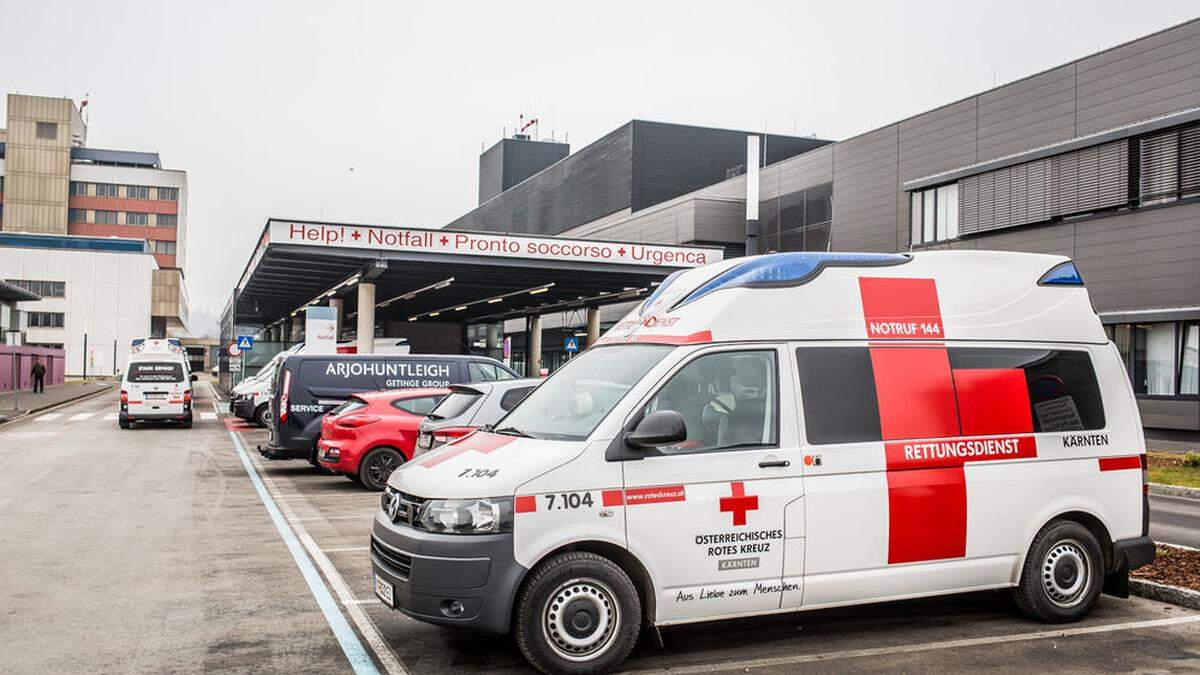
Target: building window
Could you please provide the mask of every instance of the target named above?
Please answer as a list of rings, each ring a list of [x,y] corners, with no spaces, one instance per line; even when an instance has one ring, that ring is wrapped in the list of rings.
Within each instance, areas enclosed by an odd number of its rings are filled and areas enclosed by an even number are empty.
[[[86,196],[88,193],[88,183],[84,182],[71,181],[69,193],[72,196]]]
[[[761,247],[765,250],[782,251],[827,251],[829,247],[830,222],[832,218],[832,184],[821,184],[760,202]]]
[[[87,223],[87,209],[70,208],[68,215],[70,223]]]
[[[116,198],[118,195],[118,186],[114,184],[97,183],[96,186],[96,196],[101,197]]]
[[[1153,323],[1151,324],[1139,324],[1134,326],[1134,377],[1133,382],[1135,393],[1150,395],[1173,395],[1177,392],[1175,387],[1176,367],[1176,323]]]
[[[178,188],[159,187],[157,188],[158,196],[158,200],[171,201],[178,201]]]
[[[149,200],[149,186],[128,185],[127,188],[127,198],[132,199],[145,200]]]
[[[8,282],[44,298],[60,298],[64,297],[65,291],[65,283],[60,281],[22,280],[9,279]]]
[[[27,324],[29,328],[64,328],[64,313],[60,312],[27,312],[28,321]]]
[[[148,214],[141,212],[128,212],[126,215],[126,224],[131,225],[148,225]]]
[[[1125,365],[1135,393],[1141,396],[1170,397],[1195,397],[1200,395],[1200,324],[1194,322],[1164,322],[1137,324],[1109,324],[1104,328],[1116,347]]]
[[[1189,197],[1200,195],[1200,126],[1194,125],[1136,139],[1139,162],[1137,162],[1139,199],[1143,205],[1167,202]]]
[[[117,224],[118,220],[118,212],[114,211],[98,210],[94,211],[95,217],[95,223],[102,224]]]
[[[910,193],[910,213],[911,241],[914,245],[958,238],[959,226],[958,184],[951,184]]]
[[[156,227],[177,227],[177,215],[173,214],[157,214],[156,221]]]
[[[155,241],[153,252],[157,254],[165,254],[174,255],[176,252],[176,243],[173,241]]]
[[[58,124],[53,122],[39,122],[36,123],[36,138],[44,140],[57,140]]]

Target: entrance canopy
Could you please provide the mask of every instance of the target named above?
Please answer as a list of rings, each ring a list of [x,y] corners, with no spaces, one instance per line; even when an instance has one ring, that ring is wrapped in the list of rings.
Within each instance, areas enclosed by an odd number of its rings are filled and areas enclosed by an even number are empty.
[[[345,319],[359,313],[357,284],[374,283],[375,322],[420,321],[480,323],[627,301],[645,296],[664,277],[677,269],[695,267],[723,259],[720,247],[651,245],[631,242],[617,242],[270,219],[235,291],[234,306],[237,324],[267,328],[303,315],[304,307],[343,298]]]

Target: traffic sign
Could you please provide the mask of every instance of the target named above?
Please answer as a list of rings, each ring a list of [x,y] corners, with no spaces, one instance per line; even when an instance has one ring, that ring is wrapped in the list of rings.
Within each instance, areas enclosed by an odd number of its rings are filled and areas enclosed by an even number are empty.
[[[227,353],[232,357],[236,357],[240,355],[241,351],[238,346],[237,341],[230,343],[227,348]]]
[[[249,351],[253,349],[254,337],[249,335],[242,335],[237,337],[237,341],[236,344],[239,350],[244,351]]]
[[[580,348],[579,345],[579,341],[577,337],[566,337],[564,343],[564,351],[571,353],[578,352]]]

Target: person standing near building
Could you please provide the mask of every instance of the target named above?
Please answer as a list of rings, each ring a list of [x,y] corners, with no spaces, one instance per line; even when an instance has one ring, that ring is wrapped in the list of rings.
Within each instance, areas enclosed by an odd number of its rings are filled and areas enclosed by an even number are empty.
[[[31,374],[33,378],[33,393],[44,393],[44,381],[46,370],[45,365],[41,362],[40,358],[36,358],[31,369]]]

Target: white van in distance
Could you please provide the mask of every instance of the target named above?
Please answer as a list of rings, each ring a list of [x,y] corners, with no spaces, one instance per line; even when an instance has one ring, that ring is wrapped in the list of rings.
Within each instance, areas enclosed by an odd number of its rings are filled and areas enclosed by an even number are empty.
[[[143,351],[131,355],[121,381],[119,421],[119,427],[126,429],[136,421],[172,421],[180,423],[184,428],[190,428],[193,422],[192,401],[192,383],[197,377],[189,372],[187,357],[170,351]]]
[[[545,672],[603,672],[617,667],[631,651],[642,628],[1007,587],[1024,613],[1045,623],[1075,621],[1091,612],[1102,592],[1127,597],[1128,572],[1154,559],[1148,531],[1144,440],[1133,392],[1115,346],[1109,342],[1074,264],[1062,256],[966,251],[904,254],[790,253],[732,259],[670,275],[643,304],[541,385],[488,432],[479,431],[408,463],[390,476],[370,542],[376,593],[386,604],[423,621],[514,634],[526,658]]]

